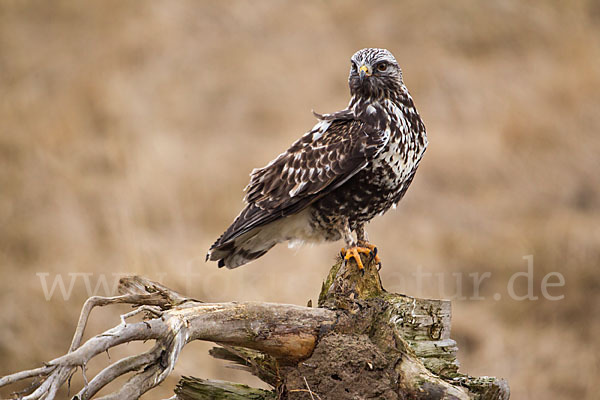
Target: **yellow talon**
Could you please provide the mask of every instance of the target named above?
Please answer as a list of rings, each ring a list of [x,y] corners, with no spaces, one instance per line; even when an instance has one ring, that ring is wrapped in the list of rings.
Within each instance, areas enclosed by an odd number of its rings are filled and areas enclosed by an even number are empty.
[[[377,253],[377,247],[374,245],[370,243],[364,242],[363,244],[362,242],[362,247],[364,247],[369,248],[374,255],[373,259],[377,265],[381,263],[381,260]]]
[[[367,247],[354,246],[348,249],[342,248],[341,252],[346,263],[348,259],[354,258],[358,268],[362,272],[364,272],[364,267],[360,255],[360,253],[368,254],[372,254],[375,247],[374,245],[373,248]],[[381,262],[376,254],[375,259],[377,263]]]

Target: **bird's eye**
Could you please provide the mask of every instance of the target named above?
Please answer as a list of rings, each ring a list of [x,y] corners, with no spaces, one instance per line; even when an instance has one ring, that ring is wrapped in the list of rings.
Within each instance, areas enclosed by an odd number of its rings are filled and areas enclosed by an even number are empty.
[[[351,62],[351,69],[352,71],[356,71],[357,69],[357,68],[356,64],[352,61]]]
[[[381,63],[377,66],[377,70],[381,72],[385,72],[388,68],[388,64],[384,63]]]

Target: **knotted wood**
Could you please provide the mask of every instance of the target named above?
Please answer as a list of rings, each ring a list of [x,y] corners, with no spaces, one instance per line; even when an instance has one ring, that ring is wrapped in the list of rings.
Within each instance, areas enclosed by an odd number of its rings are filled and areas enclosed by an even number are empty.
[[[230,361],[275,387],[274,391],[260,398],[267,399],[274,395],[281,399],[344,399],[367,398],[396,399],[469,399],[492,400],[510,398],[507,381],[491,378],[474,378],[458,372],[457,349],[456,342],[450,338],[451,304],[445,300],[421,299],[386,292],[382,285],[377,267],[364,255],[365,272],[361,274],[353,262],[345,266],[341,259],[332,267],[321,289],[318,306],[336,312],[337,320],[335,324],[322,329],[312,354],[298,363],[284,365],[267,355],[235,347],[213,348],[211,353],[214,357]],[[182,400],[236,397],[207,397],[199,391],[197,397],[181,397]],[[182,379],[177,392],[190,388],[190,383]],[[203,382],[202,387],[210,387],[213,383]]]
[[[87,377],[86,383],[73,398],[82,400],[94,398],[103,387],[123,374],[134,373],[121,388],[101,399],[137,398],[160,383],[171,373],[184,346],[194,340],[212,341],[220,345],[209,352],[213,356],[254,374],[273,388],[269,391],[226,382],[184,377],[175,389],[175,398],[182,400],[215,399],[346,399],[367,398],[390,399],[461,399],[504,400],[510,398],[507,382],[494,378],[474,378],[458,372],[457,346],[450,336],[451,309],[449,301],[414,298],[384,291],[376,266],[364,255],[365,272],[361,274],[353,261],[346,266],[341,259],[332,267],[322,287],[317,307],[252,302],[230,303],[206,303],[175,292],[158,283],[139,277],[122,278],[119,288],[120,295],[112,298],[92,297],[84,305],[71,345],[67,353],[36,368],[0,378],[0,387],[24,380],[35,379],[26,391],[17,395],[24,399],[53,399],[79,366],[84,369],[88,361],[114,346],[136,340],[154,340],[155,346],[147,352],[115,361],[94,377]],[[136,306],[133,311],[121,316],[119,325],[80,343],[92,308],[125,302]],[[127,323],[135,314],[145,314],[144,321]]]

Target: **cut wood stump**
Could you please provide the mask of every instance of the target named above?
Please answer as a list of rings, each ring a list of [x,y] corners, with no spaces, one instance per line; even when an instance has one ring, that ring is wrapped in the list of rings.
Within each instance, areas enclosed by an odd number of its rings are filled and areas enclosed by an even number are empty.
[[[172,370],[183,347],[193,340],[211,341],[220,345],[209,352],[213,357],[230,362],[232,367],[246,370],[270,385],[272,390],[257,389],[229,382],[183,377],[175,389],[175,399],[184,400],[214,399],[416,399],[454,399],[505,400],[509,398],[509,388],[505,380],[488,377],[475,378],[459,373],[456,342],[450,338],[451,308],[449,301],[416,298],[387,292],[383,289],[377,267],[367,256],[363,256],[364,273],[359,272],[354,262],[345,265],[341,259],[332,267],[322,287],[317,307],[252,302],[230,303],[206,303],[184,296],[157,283],[138,277],[122,278],[119,286],[120,296],[108,298],[91,297],[84,306],[69,352],[37,368],[0,378],[0,387],[25,379],[35,379],[27,393],[18,394],[24,399],[52,399],[78,367],[84,367],[90,359],[116,345],[137,340],[155,340],[152,350],[116,361],[94,377],[89,378],[74,399],[94,399],[102,388],[121,375],[133,375],[117,392],[104,395],[101,399],[121,399],[136,398],[161,383]],[[137,308],[122,316],[120,325],[80,343],[92,307],[126,302]],[[147,315],[142,322],[128,324],[126,320],[138,312]]]

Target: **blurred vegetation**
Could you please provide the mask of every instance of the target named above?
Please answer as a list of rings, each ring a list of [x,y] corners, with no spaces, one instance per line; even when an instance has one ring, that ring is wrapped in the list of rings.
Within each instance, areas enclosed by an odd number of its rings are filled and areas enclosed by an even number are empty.
[[[83,277],[89,277],[92,289],[103,275],[112,284],[118,274],[139,273],[205,301],[260,300],[301,304],[315,298],[340,244],[290,250],[281,245],[253,264],[228,272],[203,262],[206,250],[239,211],[248,171],[265,164],[315,123],[310,111],[331,112],[345,107],[348,100],[347,77],[350,56],[359,48],[370,46],[390,48],[403,68],[405,80],[428,127],[430,146],[410,191],[397,210],[373,221],[368,230],[384,261],[383,282],[388,290],[421,296],[450,296],[458,290],[454,276],[460,276],[464,294],[474,291],[469,273],[492,273],[479,289],[484,300],[455,300],[453,336],[458,340],[463,372],[508,378],[515,399],[593,399],[600,390],[600,277],[600,5],[596,0],[500,1],[264,2],[11,1],[3,0],[0,8],[0,375],[35,366],[67,350],[80,307],[88,294]],[[206,357],[206,344],[187,347],[173,377],[146,398],[168,397],[179,375],[257,382]],[[507,296],[507,282],[515,272],[527,270],[526,255],[534,255],[536,301],[515,301]],[[58,273],[66,280],[76,277],[68,302],[57,291],[47,302],[38,273],[46,273],[49,286]],[[566,297],[554,302],[541,298],[540,287],[544,275],[555,270],[565,275],[565,286],[550,291]],[[118,322],[110,312],[97,311],[88,331],[96,333]],[[419,268],[434,274],[417,293],[412,273]],[[518,280],[517,293],[526,293],[526,280]],[[444,291],[437,283],[437,273],[444,278]],[[90,375],[101,366],[90,364]]]

